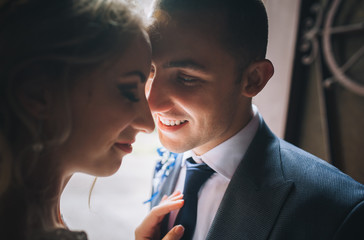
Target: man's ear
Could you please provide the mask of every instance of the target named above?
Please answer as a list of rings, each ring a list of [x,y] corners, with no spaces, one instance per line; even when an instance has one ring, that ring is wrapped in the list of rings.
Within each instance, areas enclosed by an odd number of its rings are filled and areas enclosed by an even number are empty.
[[[265,59],[263,60],[257,61],[250,64],[245,71],[243,75],[242,84],[242,94],[247,97],[251,98],[257,95],[265,86],[274,73],[274,68],[272,64],[269,60]]]
[[[52,97],[51,91],[50,87],[45,84],[41,84],[37,83],[33,83],[32,86],[25,84],[19,87],[17,91],[17,95],[19,102],[26,112],[38,120],[42,120],[46,119],[50,116]]]

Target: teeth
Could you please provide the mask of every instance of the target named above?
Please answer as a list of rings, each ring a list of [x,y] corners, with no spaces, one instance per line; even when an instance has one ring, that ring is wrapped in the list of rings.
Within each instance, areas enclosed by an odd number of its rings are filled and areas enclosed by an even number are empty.
[[[164,125],[171,126],[179,125],[187,121],[188,120],[168,120],[160,119],[160,120]]]

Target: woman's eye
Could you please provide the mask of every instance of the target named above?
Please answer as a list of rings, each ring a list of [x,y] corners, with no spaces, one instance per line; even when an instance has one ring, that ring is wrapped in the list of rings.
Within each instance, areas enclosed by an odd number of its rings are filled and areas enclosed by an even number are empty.
[[[133,84],[133,85],[126,84],[124,85],[119,85],[118,88],[122,96],[124,96],[124,97],[132,102],[137,102],[141,99],[138,98],[138,94],[135,93],[135,91],[137,91],[138,86]]]
[[[138,102],[140,100],[133,92],[127,91],[123,91],[121,92],[124,97],[125,97],[129,100],[133,102]]]

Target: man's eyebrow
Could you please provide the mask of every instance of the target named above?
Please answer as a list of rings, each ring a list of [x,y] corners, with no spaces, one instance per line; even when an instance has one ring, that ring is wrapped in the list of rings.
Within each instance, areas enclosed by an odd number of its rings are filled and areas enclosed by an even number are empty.
[[[140,71],[133,71],[129,72],[123,75],[123,77],[128,77],[136,75],[136,76],[140,77],[141,82],[144,83],[145,83],[147,79],[145,75]]]
[[[175,61],[171,61],[163,65],[163,68],[183,68],[195,70],[199,71],[204,72],[206,71],[206,67],[203,65],[193,60],[179,60]]]

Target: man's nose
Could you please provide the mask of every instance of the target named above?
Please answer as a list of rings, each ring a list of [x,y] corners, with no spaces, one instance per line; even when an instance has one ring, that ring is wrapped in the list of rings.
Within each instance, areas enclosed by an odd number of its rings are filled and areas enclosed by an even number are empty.
[[[164,79],[163,80],[163,76],[159,76],[157,75],[152,81],[149,87],[149,93],[147,93],[149,106],[152,112],[165,112],[171,109],[173,105],[173,101],[171,99],[172,95],[171,93],[170,84],[167,83],[169,82]]]

